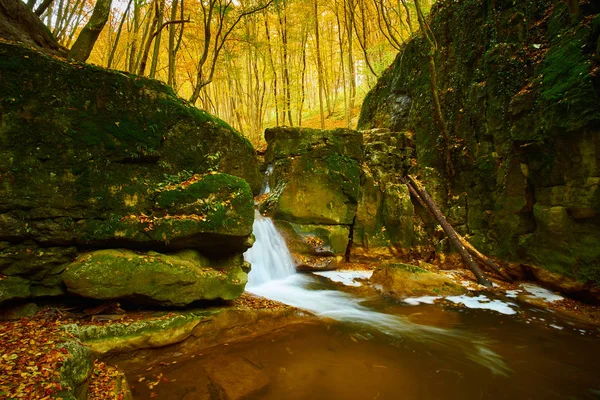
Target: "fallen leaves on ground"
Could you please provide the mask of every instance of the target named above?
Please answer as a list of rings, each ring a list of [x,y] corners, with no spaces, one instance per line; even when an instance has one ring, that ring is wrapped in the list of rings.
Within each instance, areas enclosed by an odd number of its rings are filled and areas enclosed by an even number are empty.
[[[0,399],[50,399],[55,394],[64,389],[61,384],[59,372],[60,368],[67,357],[67,351],[59,345],[71,336],[59,328],[64,323],[59,320],[51,320],[42,318],[27,319],[23,318],[17,321],[9,321],[0,323],[0,351],[1,355],[0,370]]]
[[[94,363],[94,368],[88,391],[88,400],[124,400],[126,392],[124,388],[118,391],[117,385],[121,382],[125,383],[123,373],[115,368],[97,360]]]

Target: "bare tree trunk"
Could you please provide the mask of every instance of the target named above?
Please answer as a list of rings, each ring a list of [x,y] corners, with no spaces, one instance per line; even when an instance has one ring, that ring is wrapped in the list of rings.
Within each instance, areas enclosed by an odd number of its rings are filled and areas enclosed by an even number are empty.
[[[68,57],[79,61],[84,62],[88,59],[95,44],[110,15],[112,0],[97,0],[94,10],[90,19],[79,35],[69,52]]]
[[[507,273],[501,270],[500,266],[492,261],[492,260],[480,252],[472,245],[450,225],[450,226],[457,238],[470,254],[478,260],[481,264],[497,273],[499,277],[508,282],[513,282],[512,277]],[[429,214],[435,218],[434,214],[427,204],[415,189],[412,184],[403,180],[406,184],[410,193],[421,205]]]
[[[271,41],[271,37],[268,22],[268,15],[264,12],[265,29],[267,41],[267,45],[269,57],[270,64],[273,75],[273,93],[275,106],[276,124],[279,127],[279,114],[278,91],[278,84],[277,71],[275,67],[272,48]]]
[[[285,0],[283,2],[283,18],[281,14],[279,16],[279,20],[281,32],[282,44],[282,50],[283,54],[282,58],[283,64],[284,93],[285,110],[284,119],[287,114],[289,125],[293,126],[292,116],[291,109],[291,93],[289,73],[288,58],[288,43],[287,20],[287,5]]]
[[[318,86],[318,92],[320,111],[320,123],[321,129],[325,129],[325,121],[323,103],[323,66],[320,51],[319,27],[318,10],[318,0],[314,0],[314,7],[315,29],[316,56],[317,60]]]
[[[468,268],[473,272],[477,279],[477,282],[489,288],[493,287],[491,283],[487,278],[484,273],[477,265],[469,253],[458,238],[454,230],[447,221],[433,200],[429,195],[426,190],[417,180],[410,176],[409,177],[410,183],[421,198],[427,205],[429,209],[435,217],[442,227],[448,238],[458,252]]]
[[[152,35],[155,39],[152,60],[149,75],[150,78],[155,78],[160,52],[160,44],[162,35],[164,12],[165,4],[165,0],[159,0],[157,14],[157,31]]]
[[[134,0],[133,25],[133,31],[131,34],[130,50],[129,55],[129,60],[128,64],[127,69],[130,73],[134,73],[137,68],[136,62],[137,56],[137,45],[139,33],[140,23],[140,3],[138,0]]]
[[[176,65],[176,46],[175,42],[176,38],[176,31],[177,25],[173,23],[169,28],[168,55],[168,76],[167,81],[168,85],[175,89],[176,83],[176,77],[175,79],[176,71],[175,69]],[[178,5],[178,0],[172,0],[171,9],[171,14],[170,19],[174,21],[177,17]],[[182,24],[182,30],[185,25],[186,24]],[[183,13],[183,3],[181,9]]]
[[[42,16],[46,10],[50,7],[53,2],[53,0],[43,0],[41,4],[36,8],[35,13],[38,16]]]
[[[348,57],[349,79],[350,89],[348,107],[349,107],[350,117],[352,117],[356,95],[356,77],[353,52],[353,28],[355,15],[354,10],[355,5],[354,0],[344,0],[345,17],[348,45]]]
[[[301,61],[302,65],[301,80],[301,96],[300,103],[298,109],[298,126],[302,126],[302,115],[305,102],[306,92],[306,85],[305,83],[307,64],[306,50],[308,37],[308,29],[303,29],[302,40],[302,56]]]
[[[141,57],[139,64],[138,75],[144,75],[150,50],[154,37],[154,33],[156,29],[158,23],[159,13],[159,7],[158,0],[154,0],[153,5],[154,13],[154,17],[152,18],[152,22],[148,31],[148,36],[145,42],[144,46],[144,50]]]
[[[345,69],[343,37],[343,31],[339,15],[338,0],[335,0],[335,13],[337,24],[338,41],[340,53],[340,62],[342,74],[343,91],[344,101],[344,106],[346,125],[347,129],[351,127],[351,117],[349,109],[347,90],[346,73]]]
[[[59,54],[65,54],[66,50],[59,45],[53,36],[42,22],[26,4],[21,1],[9,0],[0,0],[0,36],[5,39],[28,44],[28,45],[53,51]]]
[[[129,12],[131,5],[134,0],[129,0],[129,1],[121,19],[116,35],[115,40],[110,53],[107,63],[107,68],[111,68],[112,64],[121,34],[123,26]]]

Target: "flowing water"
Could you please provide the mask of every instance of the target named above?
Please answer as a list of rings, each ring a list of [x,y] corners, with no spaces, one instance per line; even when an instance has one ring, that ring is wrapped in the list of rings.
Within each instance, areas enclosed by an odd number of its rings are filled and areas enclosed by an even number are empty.
[[[284,399],[600,399],[600,374],[597,365],[600,354],[600,331],[593,327],[584,327],[560,317],[547,310],[521,307],[518,313],[503,315],[496,312],[425,304],[411,305],[378,297],[362,298],[358,291],[334,283],[325,277],[295,273],[292,258],[271,220],[257,214],[254,227],[256,243],[245,255],[252,267],[247,288],[249,292],[307,310],[325,318],[322,325],[297,325],[253,339],[211,349],[194,358],[185,358],[161,370],[169,384],[162,384],[150,391],[142,384],[134,384],[134,395],[144,399],[152,393],[161,399],[218,399],[223,398]]]

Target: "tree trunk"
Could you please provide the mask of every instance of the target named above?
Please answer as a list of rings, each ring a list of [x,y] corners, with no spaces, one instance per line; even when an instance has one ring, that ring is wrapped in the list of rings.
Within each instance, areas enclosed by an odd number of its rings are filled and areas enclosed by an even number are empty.
[[[84,62],[88,59],[95,44],[110,15],[112,0],[97,0],[94,10],[90,19],[79,35],[69,52],[68,57],[79,61]]]
[[[484,273],[477,265],[470,254],[458,238],[456,233],[450,225],[424,187],[419,184],[413,177],[409,176],[409,179],[414,189],[425,203],[426,203],[429,209],[440,224],[450,241],[458,252],[468,268],[473,272],[477,279],[477,282],[491,289],[492,285]]]
[[[134,0],[129,0],[129,1],[121,19],[116,35],[115,40],[110,53],[107,64],[107,68],[111,68],[121,34],[123,26],[129,12],[131,5]]]
[[[154,33],[158,23],[159,14],[159,10],[158,1],[160,0],[154,0],[154,17],[152,18],[152,22],[148,31],[148,36],[144,44],[144,49],[139,63],[139,67],[138,74],[140,75],[144,75],[147,62],[154,37],[153,33]]]
[[[59,45],[53,36],[47,28],[42,22],[26,4],[19,0],[0,0],[0,37],[10,41],[25,43],[38,48],[49,50],[60,55],[66,54],[66,49]]]
[[[150,78],[155,78],[160,52],[160,46],[162,34],[164,13],[165,0],[159,0],[157,15],[157,31],[153,35],[155,38],[153,53],[149,75]]]
[[[168,51],[168,75],[167,82],[169,86],[176,90],[176,57],[177,49],[175,44],[177,24],[172,24],[169,28]],[[174,21],[177,17],[178,5],[178,0],[172,0],[171,9],[171,15],[170,19]],[[186,24],[182,24],[182,30],[185,25]],[[181,10],[183,11],[183,4]],[[183,20],[183,14],[182,17]]]
[[[273,74],[273,92],[275,109],[276,121],[276,126],[279,126],[279,113],[278,90],[278,82],[277,71],[275,67],[272,47],[271,42],[271,37],[268,22],[268,14],[264,12],[265,29],[269,59],[270,66]]]
[[[314,7],[315,29],[315,34],[316,54],[317,62],[318,84],[318,92],[320,115],[320,123],[321,129],[325,129],[325,122],[323,100],[323,66],[320,51],[319,27],[318,10],[318,0],[314,0]]]

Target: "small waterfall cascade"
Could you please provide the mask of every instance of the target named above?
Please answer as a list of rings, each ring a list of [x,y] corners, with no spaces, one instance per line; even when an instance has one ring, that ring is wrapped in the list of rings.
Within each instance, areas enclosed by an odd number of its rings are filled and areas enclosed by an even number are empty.
[[[283,238],[274,225],[271,219],[261,215],[258,210],[255,210],[255,218],[253,226],[253,231],[257,241],[254,244],[244,255],[245,260],[252,264],[252,269],[249,275],[248,286],[250,288],[258,286],[270,281],[283,279],[291,275],[295,274],[295,265],[291,255]]]
[[[368,326],[391,336],[411,338],[418,341],[426,341],[433,345],[442,346],[452,353],[458,352],[464,354],[471,360],[489,369],[494,374],[508,376],[510,370],[501,357],[490,349],[485,339],[471,333],[417,324],[410,321],[407,317],[378,312],[363,305],[364,300],[338,290],[315,290],[310,288],[318,279],[310,274],[296,274],[294,261],[283,237],[277,230],[272,220],[261,215],[256,209],[253,230],[256,240],[253,246],[244,253],[244,259],[252,265],[246,289],[251,293],[292,306],[311,311],[318,315],[325,316],[341,322]],[[269,193],[268,176],[273,168],[269,166],[261,194]]]
[[[262,188],[261,187],[260,195],[264,195],[265,194],[270,193],[269,178],[272,173],[274,168],[273,164],[269,164],[265,172],[265,179]]]

